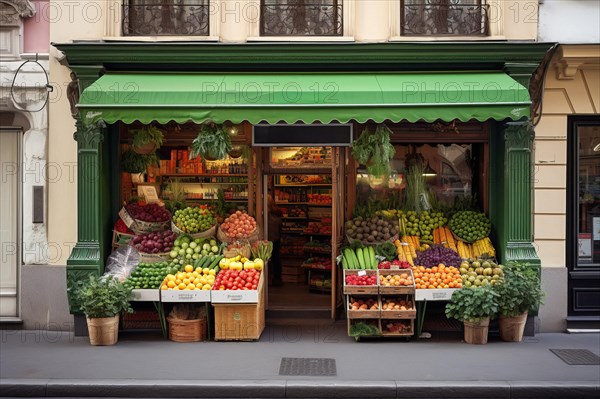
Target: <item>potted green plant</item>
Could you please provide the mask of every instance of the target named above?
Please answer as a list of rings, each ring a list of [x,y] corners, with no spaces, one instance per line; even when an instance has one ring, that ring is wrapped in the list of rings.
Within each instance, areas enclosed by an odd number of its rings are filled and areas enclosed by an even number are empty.
[[[499,294],[489,286],[483,286],[485,287],[469,288],[464,287],[454,292],[445,309],[446,316],[450,318],[454,318],[464,323],[464,341],[470,344],[486,344],[487,340],[490,317],[496,315],[498,308],[498,300]]]
[[[373,132],[366,128],[357,139],[352,144],[352,155],[361,165],[366,165],[368,174],[377,178],[381,178],[387,182],[392,172],[390,163],[395,153],[395,149],[390,140],[391,131],[385,124],[379,124]]]
[[[225,158],[232,149],[232,146],[230,134],[226,130],[223,125],[211,123],[207,123],[202,125],[197,137],[193,141],[190,147],[190,159],[199,156],[210,161]]]
[[[162,145],[164,138],[163,132],[152,124],[141,129],[136,130],[133,138],[132,149],[135,153],[146,155],[153,153]]]
[[[514,262],[504,267],[504,282],[493,287],[499,295],[498,300],[499,327],[501,340],[512,342],[518,342],[522,341],[525,326],[529,310],[538,308],[543,302],[544,293],[541,288],[539,278],[535,269],[531,269],[526,265]]]
[[[120,163],[121,169],[125,172],[136,174],[143,173],[147,172],[147,167],[153,164],[159,166],[159,160],[155,152],[148,154],[141,154],[137,153],[130,149],[122,152]]]
[[[130,302],[132,295],[132,289],[111,276],[98,276],[91,273],[87,280],[79,281],[72,289],[73,293],[72,297],[74,302],[86,316],[90,341],[91,345],[112,345],[116,343],[118,339],[119,317],[120,313],[125,312],[133,312]]]

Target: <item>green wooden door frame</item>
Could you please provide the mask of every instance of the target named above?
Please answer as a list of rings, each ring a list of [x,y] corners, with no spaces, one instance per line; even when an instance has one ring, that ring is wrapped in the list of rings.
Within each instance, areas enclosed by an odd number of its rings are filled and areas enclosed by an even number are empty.
[[[245,44],[233,45],[198,43],[120,43],[86,42],[53,45],[66,54],[69,66],[78,76],[81,91],[98,79],[104,70],[159,70],[172,72],[205,70],[220,71],[264,71],[275,70],[296,71],[317,70],[362,71],[401,70],[425,71],[489,70],[504,71],[524,86],[529,88],[529,80],[553,43],[538,43],[491,42],[481,43],[442,43],[314,44]],[[494,124],[490,145],[490,216],[495,227],[493,234],[498,246],[500,260],[504,262],[515,260],[528,263],[539,268],[540,262],[532,242],[532,152],[533,132],[528,121],[504,124],[500,122]],[[85,126],[79,122],[74,137],[78,144],[78,240],[67,262],[67,282],[69,286],[89,273],[102,273],[110,245],[109,233],[114,217],[115,200],[110,197],[114,182],[115,171],[111,180],[110,153],[115,147],[114,139],[108,138],[107,127],[100,125]],[[71,312],[78,312],[77,304],[70,303]],[[117,126],[112,126],[112,133],[117,134]]]

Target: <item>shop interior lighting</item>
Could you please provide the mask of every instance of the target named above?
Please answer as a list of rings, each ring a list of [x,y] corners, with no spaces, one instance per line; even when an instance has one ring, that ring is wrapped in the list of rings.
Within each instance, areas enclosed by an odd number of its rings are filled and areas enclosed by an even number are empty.
[[[599,143],[594,147],[593,151],[596,152],[600,152],[600,143]]]
[[[423,176],[430,177],[436,176],[437,174],[437,172],[430,166],[429,162],[428,162],[425,170],[423,174]]]

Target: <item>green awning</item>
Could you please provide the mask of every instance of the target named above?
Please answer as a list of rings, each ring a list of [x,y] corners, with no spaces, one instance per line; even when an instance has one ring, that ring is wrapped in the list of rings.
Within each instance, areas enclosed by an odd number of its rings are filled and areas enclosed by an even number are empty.
[[[120,121],[127,123],[138,121],[147,124],[153,121],[164,123],[172,120],[180,123],[191,121],[198,123],[209,121],[238,123],[245,121],[252,123],[314,123],[384,121],[452,121],[521,119],[529,116],[530,100],[528,90],[503,72],[389,73],[373,73],[107,73],[83,91],[78,107],[87,121],[103,120],[108,123]]]

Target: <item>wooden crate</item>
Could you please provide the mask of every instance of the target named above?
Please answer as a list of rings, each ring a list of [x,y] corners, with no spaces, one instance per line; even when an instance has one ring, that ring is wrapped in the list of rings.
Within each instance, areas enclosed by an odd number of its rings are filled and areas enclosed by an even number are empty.
[[[389,270],[378,270],[378,276],[379,290],[380,294],[384,295],[405,294],[414,294],[415,290],[414,277],[411,269]],[[396,275],[402,274],[404,273],[408,274],[411,278],[413,283],[409,286],[389,286],[389,287],[381,285],[381,276]]]
[[[258,303],[252,304],[213,304],[215,320],[215,340],[220,341],[251,341],[259,339],[265,327],[265,314],[264,283],[259,283]]]
[[[379,291],[379,285],[365,286],[350,286],[345,284],[346,276],[351,275],[356,275],[363,272],[369,275],[377,274],[377,270],[356,270],[344,269],[343,282],[344,284],[343,289],[343,293],[347,295],[378,295]]]
[[[404,295],[395,296],[391,295],[383,295],[380,299],[381,307],[380,305],[382,319],[416,319],[416,307],[414,295],[410,294],[406,294]],[[411,301],[412,307],[405,310],[384,310],[383,306],[386,299],[393,299],[395,302],[400,300]]]
[[[414,335],[414,319],[406,320],[408,319],[380,319],[380,330],[382,336],[393,337],[410,337]],[[407,331],[400,333],[391,332],[387,332],[385,326],[390,322],[397,323],[402,322],[411,327]]]
[[[376,337],[381,336],[381,324],[379,320],[371,319],[348,319],[348,336],[352,337],[353,336],[350,331],[352,327],[352,325],[357,323],[364,322],[369,324],[373,323],[372,324],[377,327],[378,330],[376,335],[366,335],[363,337]]]
[[[378,303],[378,310],[352,310],[351,303],[351,297],[347,295],[347,301],[346,306],[348,319],[376,319],[380,318],[381,302],[377,296],[370,297],[373,299]],[[361,299],[370,299],[365,297],[352,297],[356,300]]]

